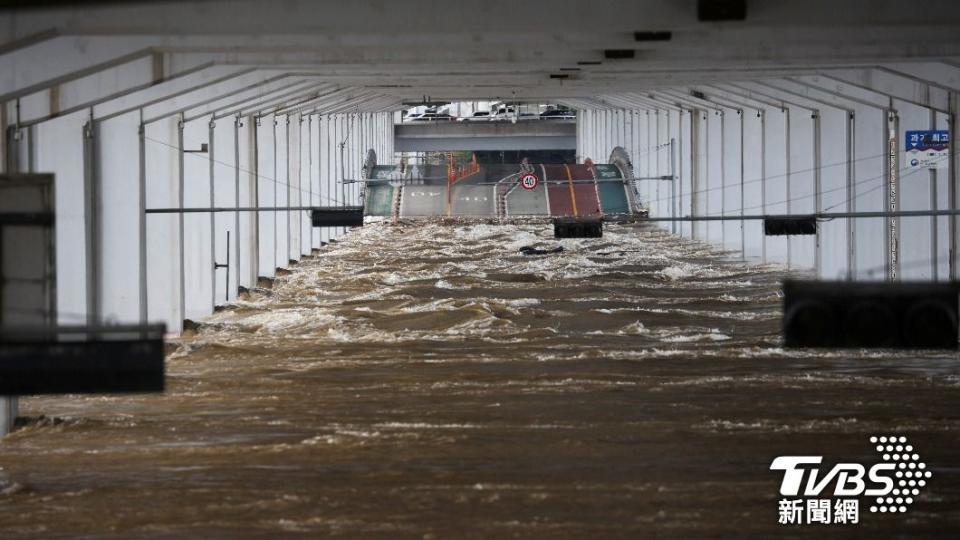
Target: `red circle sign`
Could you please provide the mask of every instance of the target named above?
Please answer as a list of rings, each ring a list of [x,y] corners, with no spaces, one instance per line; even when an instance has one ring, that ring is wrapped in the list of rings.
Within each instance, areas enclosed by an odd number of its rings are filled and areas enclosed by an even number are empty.
[[[532,190],[536,188],[539,183],[539,179],[535,174],[531,173],[524,173],[520,179],[520,183],[521,187],[527,190]]]

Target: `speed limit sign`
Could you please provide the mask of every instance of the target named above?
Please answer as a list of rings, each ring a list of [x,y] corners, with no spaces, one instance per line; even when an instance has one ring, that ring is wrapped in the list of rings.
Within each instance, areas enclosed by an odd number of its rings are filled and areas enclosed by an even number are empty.
[[[539,183],[539,179],[535,174],[531,173],[526,173],[521,176],[520,181],[521,187],[527,190],[533,190],[537,187]]]

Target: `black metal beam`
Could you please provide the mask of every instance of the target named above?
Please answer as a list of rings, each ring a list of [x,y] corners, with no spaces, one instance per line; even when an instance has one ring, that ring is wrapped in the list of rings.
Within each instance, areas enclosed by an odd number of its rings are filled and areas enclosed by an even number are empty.
[[[15,226],[53,226],[55,217],[53,213],[45,212],[4,212],[0,214],[0,226],[10,225]]]
[[[828,220],[838,218],[870,218],[893,217],[920,217],[951,216],[960,215],[960,209],[943,209],[941,210],[913,210],[891,211],[849,212],[826,212],[810,214],[746,214],[742,215],[734,214],[718,216],[690,216],[668,217],[652,217],[643,219],[647,221],[667,222],[676,221],[686,222],[705,221],[730,221],[753,220],[784,219],[804,219],[813,218],[819,220]]]
[[[311,211],[311,219],[313,227],[331,227],[340,226],[344,227],[363,226],[363,206],[353,206],[355,207],[331,208],[316,208]]]
[[[958,349],[958,298],[960,294],[960,283],[897,282],[802,281],[788,280],[783,283],[783,334],[786,347],[854,347]]]
[[[76,327],[5,329],[0,335],[0,395],[74,394],[83,393],[130,393],[163,392],[165,385],[164,340],[165,327],[160,325],[125,327]]]
[[[253,212],[299,211],[330,210],[354,209],[363,207],[349,206],[333,207],[298,206],[290,206],[286,207],[198,207],[176,208],[149,208],[144,211],[148,214],[171,214],[188,213]]]

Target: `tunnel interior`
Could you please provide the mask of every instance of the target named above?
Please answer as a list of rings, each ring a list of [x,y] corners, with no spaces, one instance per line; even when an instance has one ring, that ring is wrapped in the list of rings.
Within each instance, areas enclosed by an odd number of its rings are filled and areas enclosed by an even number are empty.
[[[960,526],[957,399],[959,200],[956,130],[960,101],[960,3],[938,0],[911,7],[895,1],[750,0],[460,1],[98,1],[0,2],[0,508],[0,538],[259,538],[268,537],[471,538],[800,537],[838,530],[856,537],[953,538]]]

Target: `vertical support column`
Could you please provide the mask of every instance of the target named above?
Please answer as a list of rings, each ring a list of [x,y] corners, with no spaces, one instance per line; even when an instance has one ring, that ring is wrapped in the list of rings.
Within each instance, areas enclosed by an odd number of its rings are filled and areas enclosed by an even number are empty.
[[[887,179],[886,188],[887,211],[894,212],[898,209],[898,176],[899,160],[897,143],[899,128],[899,115],[891,108],[887,113],[887,146],[888,158],[886,162],[886,175]],[[899,278],[899,219],[891,216],[887,218],[886,234],[888,243],[887,280],[896,282]]]
[[[931,225],[931,252],[932,256],[930,261],[931,265],[931,275],[934,282],[939,281],[938,271],[940,259],[939,260],[938,229],[937,217],[932,215],[930,219]],[[938,202],[938,190],[937,188],[938,176],[936,167],[929,169],[930,189],[930,206],[931,210],[937,210]]]
[[[660,120],[659,109],[654,109],[654,121],[648,125],[648,132],[652,126],[653,137],[652,138],[653,142],[651,146],[654,150],[653,170],[648,171],[647,177],[661,176],[660,157],[661,150],[660,145]],[[656,209],[657,213],[655,215],[659,217],[659,207],[661,199],[660,192],[660,181],[654,181],[647,184],[653,186],[652,201],[656,203]],[[654,205],[650,203],[650,209],[654,211]]]
[[[767,179],[767,171],[766,148],[767,133],[766,120],[766,109],[759,109],[760,121],[760,148],[761,172],[760,187],[761,209],[765,214],[767,211],[766,187]],[[761,258],[763,263],[767,263],[767,249],[766,236],[761,240]]]
[[[185,216],[182,211],[178,215],[179,268],[179,311],[181,320],[186,318],[186,286],[185,263]],[[184,167],[184,123],[182,113],[178,119],[177,126],[178,178],[178,208],[183,209],[184,207],[185,176]]]
[[[214,139],[215,121],[212,115],[208,125],[208,170],[209,192],[209,203],[211,210],[209,214],[210,238],[211,268],[210,267],[211,277],[211,309],[217,305],[216,298],[216,285],[217,281],[216,276],[217,267],[216,252],[216,231],[215,214],[212,210],[215,205],[215,181],[214,176],[215,150]],[[229,264],[229,259],[225,264]]]
[[[931,257],[930,257],[932,281],[939,281],[938,272],[940,260],[938,248],[938,237],[939,233],[938,220],[938,216],[930,216],[930,222],[931,232],[930,237]],[[930,210],[934,211],[938,210],[938,191],[937,187],[938,177],[937,168],[933,167],[928,170],[930,185]],[[932,108],[929,112],[929,129],[937,129],[936,117],[936,113]]]
[[[275,114],[273,118],[272,137],[271,137],[273,148],[272,154],[273,158],[273,167],[271,177],[273,181],[273,206],[276,207],[278,198],[279,188],[279,183],[277,163],[277,128],[279,121]],[[270,214],[273,220],[273,242],[271,248],[273,255],[273,268],[270,269],[272,276],[277,266],[276,253],[279,243],[278,230],[279,211],[272,211]]]
[[[673,136],[670,140],[670,158],[671,182],[671,199],[670,203],[671,209],[671,217],[677,217],[677,189],[678,177],[676,163],[676,143],[677,139]],[[676,235],[678,222],[676,221],[671,221],[671,233]]]
[[[0,396],[0,437],[12,431],[15,425],[16,418],[19,416],[19,398],[16,396]]]
[[[234,153],[235,193],[234,231],[234,250],[237,263],[235,273],[238,287],[242,282],[242,275],[240,270],[241,250],[240,201],[240,176],[242,168],[240,161],[240,128],[242,124],[240,113],[237,113],[234,122]],[[252,215],[257,212],[251,212]],[[231,261],[227,261],[229,265]]]
[[[856,212],[856,203],[854,186],[856,169],[855,157],[856,153],[856,131],[855,112],[850,112],[847,117],[846,128],[847,132],[846,155],[846,189],[847,211]],[[848,244],[847,255],[847,279],[851,281],[856,274],[856,231],[853,218],[846,218]]]
[[[293,206],[292,160],[291,153],[293,145],[291,141],[291,114],[285,115],[284,134],[284,143],[285,147],[284,156],[286,163],[285,169],[286,173],[285,183],[287,192],[285,201],[287,207]],[[293,214],[289,211],[284,212],[286,225],[286,251],[285,256],[279,263],[285,266],[290,264],[289,261],[293,260],[292,254],[293,250],[292,219]],[[299,124],[295,127],[299,130]]]
[[[344,181],[346,177],[345,149],[347,142],[347,128],[346,124],[348,117],[342,114],[337,116],[336,122],[337,134],[336,138],[338,151],[338,166],[336,172],[336,176],[340,184],[341,190],[341,206],[346,206],[349,204],[348,199],[348,186]],[[338,226],[338,234],[342,234],[346,229]]]
[[[784,137],[785,142],[784,146],[785,164],[785,197],[786,211],[787,215],[792,213],[791,195],[792,191],[791,186],[791,176],[792,172],[791,155],[791,109],[787,107],[783,109],[785,117],[784,122]],[[792,269],[792,254],[790,238],[786,237],[787,263],[787,267]]]
[[[719,215],[724,217],[727,213],[727,197],[726,174],[725,165],[726,167],[726,114],[723,108],[718,113],[720,120],[720,181],[719,186],[721,195],[720,200],[721,207]],[[721,245],[727,248],[726,229],[726,224],[723,220],[719,222],[721,237]]]
[[[705,111],[699,114],[700,119],[699,126],[703,130],[703,167],[701,167],[697,158],[697,179],[699,183],[696,193],[703,198],[703,215],[710,216],[710,125],[709,116]],[[703,240],[710,239],[710,228],[708,222],[704,222],[704,235]],[[701,129],[697,129],[699,139],[699,134]],[[701,142],[698,139],[697,144]]]
[[[739,140],[740,154],[739,167],[740,185],[740,211],[741,219],[745,214],[746,201],[745,194],[745,136],[746,116],[743,110],[739,110],[740,126]],[[743,260],[746,260],[746,254],[747,246],[746,242],[745,223],[743,219],[740,220],[741,243],[741,255]]]
[[[260,116],[256,116],[251,131],[253,135],[249,137],[250,145],[249,153],[253,163],[253,173],[252,184],[250,187],[251,192],[252,206],[259,209],[259,182],[260,178],[259,149],[259,127],[261,124]],[[252,229],[251,233],[252,237],[252,251],[250,259],[251,263],[251,280],[253,285],[257,285],[259,274],[259,260],[260,244],[259,240],[260,236],[259,225],[260,211],[251,212]]]
[[[307,115],[307,153],[308,189],[308,205],[313,207],[314,203],[313,180],[313,114]],[[315,228],[311,226],[309,229],[310,233],[309,246],[311,253],[315,244],[314,241]]]
[[[813,123],[812,130],[813,148],[812,146],[813,156],[814,194],[814,211],[818,213],[822,212],[822,199],[821,158],[821,116],[819,110],[812,111],[812,117]],[[814,267],[816,276],[821,276],[821,232],[818,226],[815,236],[814,257]]]
[[[19,398],[16,396],[0,396],[0,436],[6,435],[14,428],[16,419],[19,415]],[[5,172],[10,173],[19,172],[19,146],[20,134],[19,127],[15,125],[5,130],[7,134],[7,144],[5,148],[6,153]],[[17,100],[17,115],[19,118],[19,100]],[[1,103],[0,108],[7,109]]]
[[[84,200],[86,254],[85,255],[86,267],[87,325],[97,325],[101,318],[101,308],[99,256],[100,221],[99,206],[99,182],[96,176],[95,163],[95,132],[92,118],[83,126]]]
[[[0,101],[0,155],[0,168],[5,173],[11,172],[9,165],[9,150],[8,146],[10,133],[9,129],[8,108],[5,102]]]
[[[949,209],[954,212],[958,208],[957,169],[958,152],[957,134],[958,95],[952,91],[949,95],[949,107],[948,126],[950,139],[948,171]],[[949,279],[954,280],[958,279],[957,264],[957,250],[958,244],[957,215],[950,215],[949,220],[950,241],[949,254]]]
[[[14,124],[9,126],[6,131],[7,137],[5,151],[6,149],[6,157],[5,170],[9,173],[21,172],[20,161],[21,152],[20,147],[21,133],[19,124],[20,114],[20,102],[19,98],[15,100],[15,113]],[[7,107],[3,107],[5,111]]]
[[[139,306],[140,310],[139,317],[141,323],[146,324],[148,316],[148,286],[147,242],[146,199],[146,152],[145,125],[143,121],[143,112],[141,108],[140,113],[140,123],[138,128],[139,146],[139,187],[138,228],[140,241],[139,250],[140,281],[139,286]]]
[[[691,174],[690,212],[691,216],[696,216],[699,203],[699,199],[703,196],[702,192],[701,171],[699,153],[700,144],[701,116],[699,110],[694,109],[690,111],[691,123],[691,142],[690,146]],[[697,229],[698,231],[697,222],[691,222],[691,239],[698,239]]]
[[[678,123],[679,135],[677,139],[677,147],[676,151],[677,161],[677,176],[675,180],[678,186],[676,206],[674,209],[674,217],[679,217],[681,214],[681,202],[683,198],[683,161],[681,158],[683,150],[684,113],[688,111],[681,107],[678,116]],[[678,223],[681,237],[683,233],[683,223]]]

